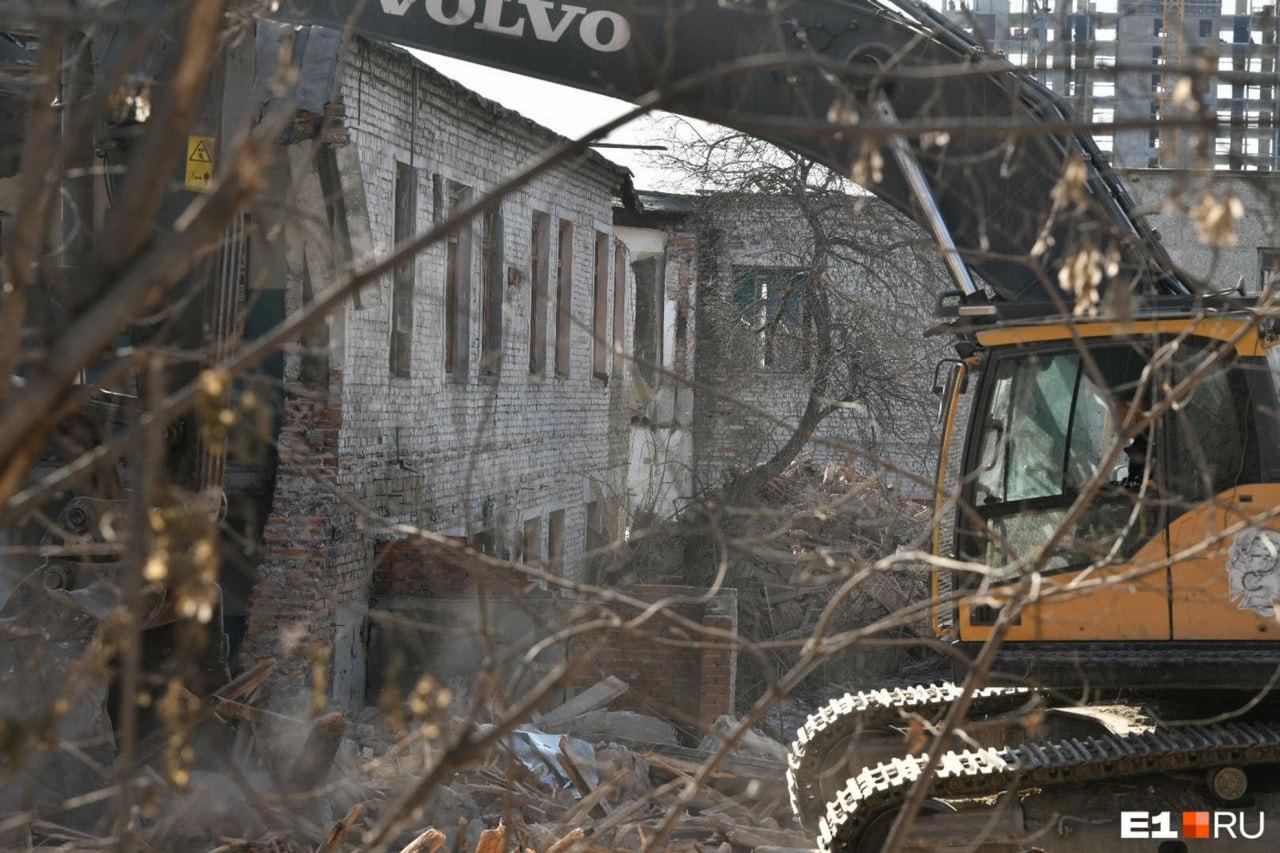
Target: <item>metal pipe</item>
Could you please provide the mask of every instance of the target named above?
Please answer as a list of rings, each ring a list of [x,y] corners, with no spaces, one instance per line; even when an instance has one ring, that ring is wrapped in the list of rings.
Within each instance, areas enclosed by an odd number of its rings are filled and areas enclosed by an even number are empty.
[[[889,144],[900,169],[905,176],[939,246],[952,277],[959,289],[966,295],[975,295],[979,289],[960,253],[938,207],[937,202],[911,147],[904,135],[892,135]],[[874,101],[874,107],[886,123],[895,126],[899,124],[897,116],[887,98],[879,97]]]

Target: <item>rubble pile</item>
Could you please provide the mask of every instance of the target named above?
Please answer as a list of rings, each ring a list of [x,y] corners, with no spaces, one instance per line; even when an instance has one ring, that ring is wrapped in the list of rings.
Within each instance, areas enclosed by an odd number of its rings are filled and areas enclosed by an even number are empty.
[[[727,571],[722,585],[737,590],[741,635],[749,640],[799,644],[812,636],[820,616],[847,579],[899,550],[928,550],[931,509],[924,501],[912,499],[880,477],[865,475],[851,466],[821,465],[803,456],[768,483],[759,499],[725,506],[719,497],[708,505],[695,505],[679,523],[645,533],[634,550],[632,575],[642,580],[665,579],[658,574],[674,564],[684,569],[677,581],[702,588],[717,580],[719,547],[727,548]],[[868,572],[842,599],[827,631],[833,633],[884,623],[880,638],[931,637],[926,611],[918,608],[894,623],[893,616],[929,598],[929,573],[918,563],[904,563],[883,571]],[[845,651],[822,665],[791,697],[807,708],[839,692],[947,677],[937,657],[918,648],[870,644]],[[739,657],[738,697],[749,703],[765,688],[764,678],[752,656]],[[771,652],[780,671],[794,663],[796,651],[776,648]],[[770,733],[784,739],[795,728],[769,726]]]
[[[901,550],[928,550],[932,508],[878,477],[863,475],[851,467],[820,466],[802,458],[769,484],[769,501],[777,512],[750,520],[748,539],[776,537],[776,544],[767,549],[752,548],[741,554],[742,572],[755,583],[738,583],[742,634],[750,639],[803,641],[813,636],[820,617],[849,578],[862,575],[837,606],[826,632],[836,634],[878,624],[875,639],[896,640],[932,636],[926,609],[915,607],[930,598],[929,573],[925,565],[910,560],[872,571],[877,562]],[[931,681],[948,676],[947,664],[926,646],[887,645],[870,642],[851,647],[825,661],[791,696],[791,705],[808,709],[841,692]],[[780,669],[794,662],[794,653],[777,653]],[[768,726],[771,734],[791,733],[794,725]],[[739,684],[740,695],[754,695],[744,678]]]
[[[818,466],[807,460],[798,460],[768,486],[771,512],[753,517],[744,533],[748,541],[776,537],[777,544],[769,550],[741,555],[762,587],[759,600],[741,599],[761,609],[760,618],[769,622],[773,640],[808,636],[819,613],[837,587],[846,580],[851,569],[866,567],[902,548],[920,548],[927,543],[921,536],[929,529],[930,508],[907,498],[880,478],[864,476],[847,467]],[[846,625],[865,624],[928,597],[927,574],[905,568],[900,571],[875,572],[853,589],[843,613]]]
[[[792,821],[784,783],[785,748],[759,732],[744,731],[729,750],[724,743],[739,728],[736,720],[722,716],[697,747],[678,745],[669,721],[607,707],[629,687],[612,677],[517,727],[497,729],[454,707],[446,690],[429,686],[392,714],[371,707],[349,719],[341,713],[313,714],[309,696],[218,695],[207,702],[210,712],[190,739],[197,754],[218,740],[231,745],[231,762],[221,769],[191,769],[182,792],[156,778],[139,812],[140,838],[156,849],[287,851],[339,851],[369,846],[382,822],[406,813],[413,828],[398,833],[385,847],[406,852],[546,853],[640,850],[661,833],[665,840],[654,849],[715,853],[797,853],[812,846]],[[451,758],[450,751],[463,739],[474,741],[491,736],[492,746],[429,789],[405,811],[401,799]],[[608,735],[600,725],[621,714]]]

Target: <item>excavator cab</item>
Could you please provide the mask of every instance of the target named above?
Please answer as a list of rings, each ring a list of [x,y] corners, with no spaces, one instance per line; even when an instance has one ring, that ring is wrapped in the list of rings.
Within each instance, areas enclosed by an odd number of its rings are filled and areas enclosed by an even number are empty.
[[[1280,733],[1273,690],[1280,667],[1280,629],[1275,608],[1280,592],[1280,341],[1252,301],[1235,297],[1156,298],[1124,320],[1065,316],[1066,312],[974,299],[962,301],[944,322],[959,355],[942,387],[933,551],[942,560],[932,576],[933,631],[956,651],[953,681],[845,693],[815,711],[797,732],[789,754],[788,782],[795,812],[827,851],[879,851],[909,794],[932,765],[929,807],[945,824],[949,801],[1014,791],[1121,784],[1178,770],[1194,780],[1184,792],[1199,809],[1237,801],[1280,764]],[[966,740],[947,742],[935,764],[902,735],[904,719],[964,727]],[[1006,840],[1021,850],[1027,843],[1016,826]]]
[[[953,572],[936,583],[936,630],[973,654],[990,636],[1013,587],[1034,571],[1039,585],[1034,601],[1011,616],[997,670],[1010,679],[1042,686],[1136,687],[1154,679],[1162,686],[1247,688],[1266,685],[1280,647],[1260,644],[1280,637],[1273,600],[1280,597],[1280,531],[1273,516],[1280,507],[1280,443],[1276,415],[1280,398],[1265,352],[1272,342],[1259,336],[1244,305],[1233,312],[1166,311],[1128,320],[975,324],[961,333],[966,379],[947,384],[945,442],[939,467],[936,553],[985,567],[983,571]]]

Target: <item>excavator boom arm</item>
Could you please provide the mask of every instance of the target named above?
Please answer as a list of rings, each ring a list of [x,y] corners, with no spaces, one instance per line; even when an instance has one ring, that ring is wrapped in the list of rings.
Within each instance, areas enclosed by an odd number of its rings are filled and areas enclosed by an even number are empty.
[[[1144,294],[1187,293],[1163,250],[1134,213],[1132,202],[1087,135],[1073,131],[1067,107],[1039,83],[998,56],[989,55],[973,38],[940,14],[911,0],[680,0],[592,0],[589,6],[552,0],[286,0],[272,16],[302,24],[321,24],[633,101],[657,92],[663,108],[747,131],[841,172],[872,150],[884,150],[879,180],[867,187],[925,227],[938,241],[960,290],[968,290],[955,262],[957,253],[1001,300],[1048,303],[1063,258],[1087,247],[1118,250],[1122,272],[1113,278]],[[1081,158],[1090,200],[1084,210],[1057,210],[1053,191],[1070,157]]]

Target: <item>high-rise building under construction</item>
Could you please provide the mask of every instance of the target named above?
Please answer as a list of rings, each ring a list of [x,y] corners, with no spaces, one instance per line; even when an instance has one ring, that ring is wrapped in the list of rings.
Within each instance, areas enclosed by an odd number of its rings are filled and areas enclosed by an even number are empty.
[[[1101,148],[1121,167],[1210,167],[1243,170],[1273,170],[1279,167],[1276,120],[1279,92],[1274,82],[1278,52],[1275,5],[1242,0],[1117,0],[1111,3],[1057,0],[976,0],[970,7],[955,0],[942,0],[955,20],[981,33],[981,37],[1070,101],[1078,121],[1090,123]],[[1217,126],[1205,137],[1205,115],[1217,117]]]

